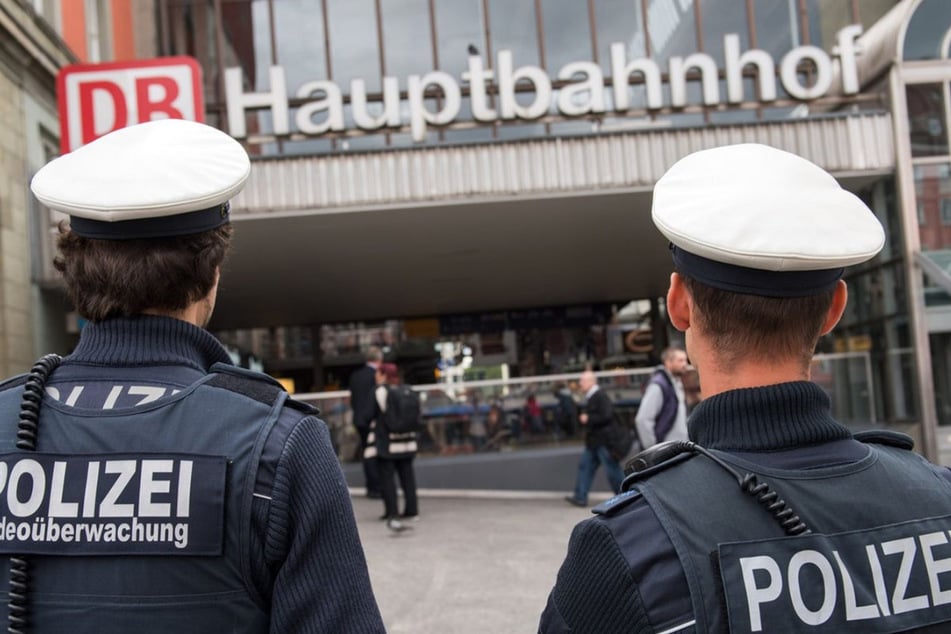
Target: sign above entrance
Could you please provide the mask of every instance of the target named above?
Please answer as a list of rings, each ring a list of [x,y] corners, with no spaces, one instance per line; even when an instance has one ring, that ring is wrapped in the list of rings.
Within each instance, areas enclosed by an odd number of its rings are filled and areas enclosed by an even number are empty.
[[[494,69],[485,67],[482,56],[470,55],[467,69],[460,78],[468,90],[469,108],[475,121],[536,120],[554,111],[569,117],[628,111],[631,107],[631,78],[640,75],[645,91],[645,105],[648,110],[686,107],[688,72],[699,71],[703,105],[736,104],[744,102],[743,71],[749,67],[755,67],[758,100],[764,103],[777,100],[776,65],[770,53],[756,48],[741,53],[739,35],[727,34],[723,38],[724,48],[726,96],[720,94],[720,71],[714,58],[704,52],[669,59],[667,71],[670,101],[664,105],[661,68],[650,58],[629,59],[624,43],[611,44],[611,75],[607,83],[600,65],[589,61],[570,62],[557,71],[554,79],[565,84],[556,90],[551,77],[540,67],[529,65],[516,67],[511,50],[499,50]],[[365,79],[350,81],[349,108],[345,110],[343,89],[331,80],[310,81],[298,87],[292,96],[288,91],[283,66],[270,67],[268,92],[245,92],[243,70],[237,66],[225,70],[225,96],[230,134],[237,138],[247,138],[246,111],[267,109],[273,122],[273,135],[284,136],[294,133],[311,136],[354,128],[368,131],[409,127],[415,142],[424,141],[429,125],[441,126],[453,123],[463,110],[461,82],[444,71],[435,70],[422,75],[409,75],[404,88],[396,77],[383,76],[380,101],[370,102]],[[839,30],[833,58],[816,46],[797,46],[784,55],[779,63],[779,79],[784,90],[793,98],[807,102],[826,95],[832,87],[835,63],[838,67],[842,94],[856,94],[859,90],[856,63],[856,39],[863,30],[859,24]],[[813,76],[808,86],[801,81],[800,63],[809,63]],[[292,131],[289,101],[306,100],[295,112]],[[516,101],[516,87],[531,85],[531,90]]]
[[[66,66],[60,71],[57,80],[61,133],[61,152],[67,153],[111,131],[131,125],[156,119],[173,118],[203,122],[204,114],[200,67],[194,58],[182,56],[125,62]]]

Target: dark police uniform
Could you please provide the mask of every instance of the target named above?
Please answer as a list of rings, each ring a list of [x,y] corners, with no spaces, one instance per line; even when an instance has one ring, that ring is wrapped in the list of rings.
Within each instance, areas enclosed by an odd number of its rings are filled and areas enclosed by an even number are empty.
[[[42,497],[33,513],[10,509],[10,487],[0,490],[0,548],[65,555],[32,557],[29,595],[31,632],[165,632],[384,632],[372,592],[346,488],[324,424],[309,407],[291,402],[281,387],[268,377],[233,368],[226,352],[208,332],[176,319],[144,316],[86,325],[77,349],[52,373],[41,409],[36,457],[30,452],[15,453],[16,425],[23,378],[8,380],[0,393],[0,473],[8,486],[18,461],[39,460],[42,488],[31,472],[19,477],[18,502],[28,502],[34,490]],[[26,536],[17,530],[24,525],[31,529]]]
[[[166,119],[121,128],[47,164],[33,177],[31,188],[41,203],[70,215],[70,236],[61,244],[67,289],[90,322],[84,325],[77,348],[58,365],[44,357],[29,374],[0,384],[0,550],[11,582],[5,609],[13,632],[137,632],[384,632],[373,594],[347,488],[325,426],[313,408],[294,402],[274,379],[233,367],[225,349],[200,326],[211,317],[218,279],[201,292],[228,245],[223,232],[207,233],[229,222],[230,199],[240,192],[252,170],[244,147],[223,132],[196,122]],[[139,266],[194,267],[171,282],[202,297],[156,293],[155,306],[140,290],[156,278],[158,271],[112,270],[106,256],[111,251],[141,254]],[[176,236],[221,237],[214,247],[199,247],[205,240],[127,242]]]
[[[733,632],[900,632],[916,624],[935,622],[934,631],[949,631],[951,618],[951,470],[931,465],[908,449],[861,442],[830,416],[828,397],[815,384],[804,382],[723,392],[700,403],[689,421],[690,436],[697,444],[720,453],[741,473],[759,473],[814,533],[797,537],[787,537],[772,514],[741,490],[735,478],[702,455],[672,459],[670,464],[594,510],[597,516],[577,525],[540,625],[540,632],[686,632]]]
[[[799,156],[760,144],[737,144],[695,152],[676,162],[655,185],[652,203],[653,222],[669,242],[675,271],[666,299],[672,325],[682,331],[707,394],[688,420],[689,442],[670,441],[636,457],[622,493],[594,510],[597,516],[576,526],[538,631],[554,632],[840,634],[951,631],[951,473],[913,453],[909,437],[883,431],[855,437],[831,416],[829,398],[819,386],[807,381],[809,344],[835,327],[847,304],[847,290],[841,280],[845,267],[867,261],[883,249],[885,230],[867,205],[822,169]]]

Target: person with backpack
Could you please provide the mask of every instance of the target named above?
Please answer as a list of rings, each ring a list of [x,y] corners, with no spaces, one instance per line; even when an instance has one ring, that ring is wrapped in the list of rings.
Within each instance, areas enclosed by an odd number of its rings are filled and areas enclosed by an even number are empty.
[[[380,518],[385,520],[389,529],[397,533],[407,528],[401,520],[418,520],[418,503],[413,461],[417,451],[416,435],[420,427],[421,416],[419,395],[410,387],[401,383],[397,367],[390,363],[383,363],[376,371],[377,388],[375,393],[378,413],[371,427],[365,457],[376,457],[384,506],[384,515]],[[404,494],[404,512],[398,515],[396,480],[397,475]]]
[[[668,440],[687,440],[687,434],[685,392],[682,378],[686,372],[688,365],[686,352],[682,348],[668,347],[661,354],[662,365],[658,366],[649,380],[635,418],[638,436],[644,449]]]

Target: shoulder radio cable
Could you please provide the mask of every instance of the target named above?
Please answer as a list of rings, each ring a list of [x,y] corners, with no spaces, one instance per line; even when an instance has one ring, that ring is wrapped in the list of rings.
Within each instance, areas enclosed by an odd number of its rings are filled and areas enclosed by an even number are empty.
[[[16,448],[23,451],[35,451],[38,433],[39,413],[44,391],[44,387],[50,375],[62,361],[61,356],[49,353],[37,361],[32,368],[24,385],[17,430]],[[13,634],[25,634],[27,630],[28,614],[29,564],[26,556],[10,556],[8,604],[8,633]]]
[[[629,474],[622,485],[622,490],[628,490],[633,483],[643,475],[646,470],[667,461],[682,453],[700,453],[725,470],[736,479],[741,490],[751,496],[777,520],[787,535],[792,536],[807,534],[812,532],[782,498],[754,473],[741,474],[731,466],[708,450],[690,441],[667,441],[645,450],[633,458],[626,464],[625,469]]]

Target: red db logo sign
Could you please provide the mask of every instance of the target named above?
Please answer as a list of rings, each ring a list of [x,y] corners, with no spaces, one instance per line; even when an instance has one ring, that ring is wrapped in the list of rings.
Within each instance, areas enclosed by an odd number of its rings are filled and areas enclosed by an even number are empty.
[[[196,59],[180,56],[128,62],[67,66],[58,73],[57,84],[61,131],[61,152],[67,153],[111,131],[134,124],[156,119],[175,118],[203,122],[204,109],[201,86],[201,71]]]

